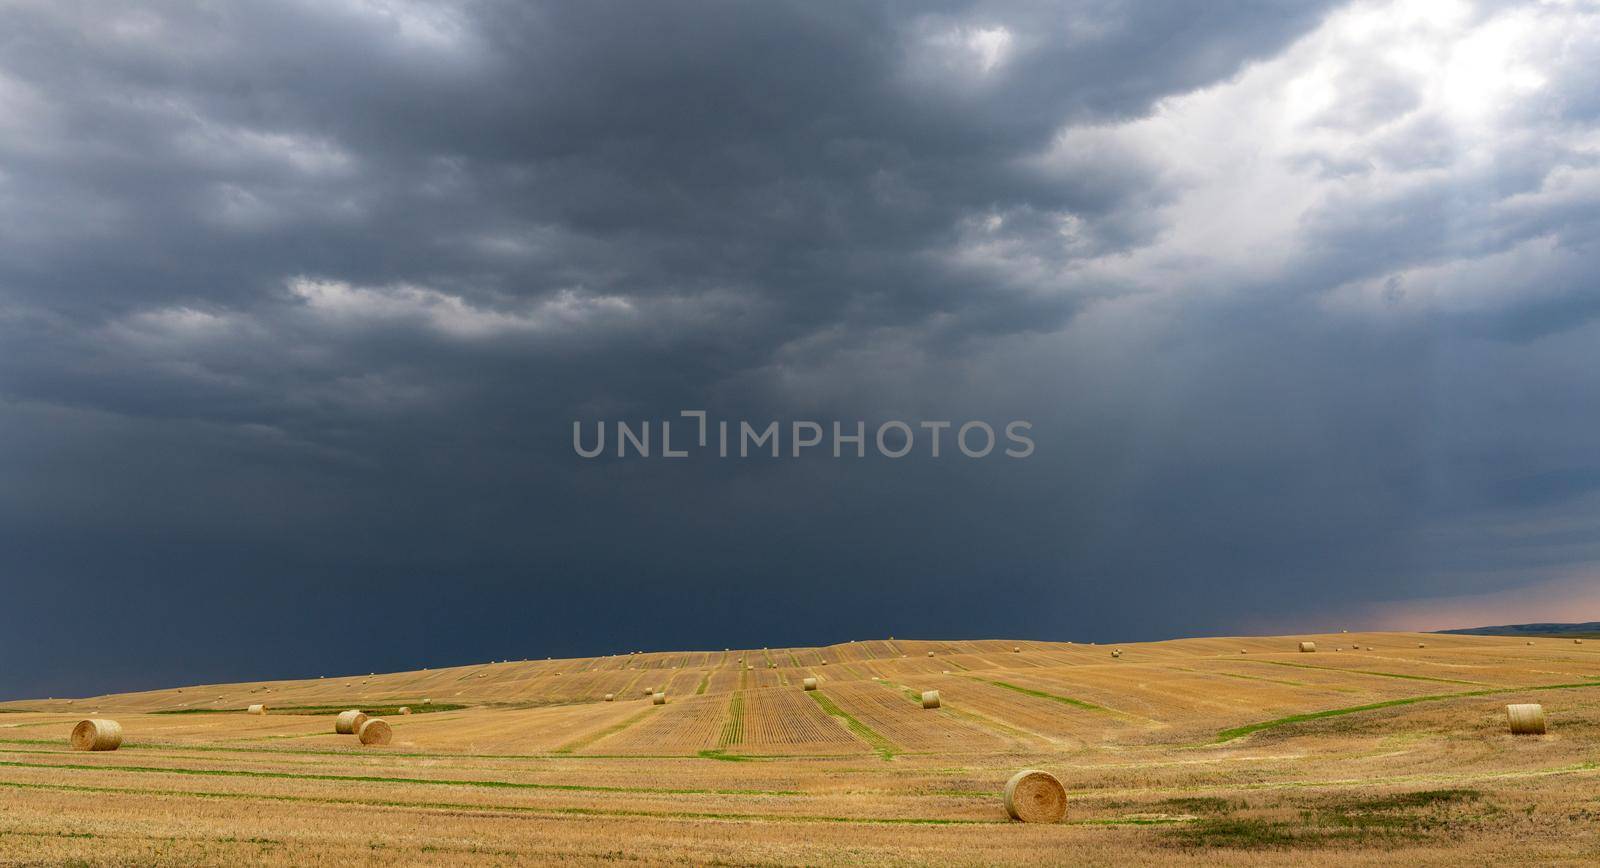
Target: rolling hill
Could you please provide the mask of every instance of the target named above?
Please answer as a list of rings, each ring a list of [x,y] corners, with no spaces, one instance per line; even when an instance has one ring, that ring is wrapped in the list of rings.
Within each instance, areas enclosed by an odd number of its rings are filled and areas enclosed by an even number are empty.
[[[1111,646],[1039,641],[883,639],[820,647],[641,653],[233,684],[190,685],[126,694],[0,703],[0,851],[34,861],[171,861],[288,863],[340,859],[466,864],[553,860],[666,862],[1048,864],[1067,858],[1148,864],[1239,863],[1384,861],[1562,860],[1593,849],[1595,834],[1582,818],[1597,769],[1590,758],[1600,727],[1600,643],[1458,634],[1340,633],[1306,636],[1198,638]],[[1038,827],[1009,822],[997,794],[1014,770],[1032,767],[1057,774],[1070,794],[1067,822]],[[120,751],[71,752],[66,733],[83,717],[115,718],[126,734]],[[333,731],[335,713],[360,707],[393,725],[393,744],[367,747]],[[1520,738],[1505,731],[1505,704],[1542,702],[1551,734]],[[939,708],[923,708],[923,691],[939,691]]]

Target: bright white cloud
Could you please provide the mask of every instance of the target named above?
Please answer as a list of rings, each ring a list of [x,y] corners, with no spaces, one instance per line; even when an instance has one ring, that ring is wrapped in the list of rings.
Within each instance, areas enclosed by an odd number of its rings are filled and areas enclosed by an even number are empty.
[[[288,282],[289,291],[315,316],[330,323],[351,326],[416,323],[450,337],[469,339],[550,332],[625,318],[634,312],[633,302],[618,296],[595,296],[573,289],[562,290],[534,304],[501,310],[478,306],[463,297],[427,287],[410,284],[370,287],[356,286],[342,281],[297,277]]]
[[[1507,245],[1528,245],[1549,212],[1600,205],[1600,188],[1586,167],[1597,156],[1593,124],[1564,122],[1559,116],[1570,97],[1582,95],[1591,47],[1600,44],[1600,17],[1596,7],[1565,3],[1530,4],[1487,15],[1465,3],[1396,2],[1357,3],[1336,13],[1281,55],[1248,68],[1227,82],[1162,101],[1150,115],[1123,123],[1069,127],[1027,168],[1060,182],[1111,172],[1144,172],[1149,188],[1166,191],[1167,203],[1133,202],[1139,213],[1156,221],[1160,231],[1132,249],[1098,253],[1070,231],[1050,253],[1066,265],[1044,269],[1038,244],[1012,244],[990,232],[968,232],[953,260],[987,260],[992,268],[1037,274],[1058,292],[1118,283],[1152,291],[1237,290],[1278,282],[1299,283],[1309,262],[1328,255],[1330,239],[1358,238],[1364,233],[1418,238],[1394,273],[1413,267],[1465,276],[1465,266],[1439,266],[1439,259],[1502,255]],[[1453,292],[1482,294],[1477,281],[1432,281],[1424,297],[1441,300]],[[1448,201],[1452,232],[1439,233],[1427,206]],[[1559,266],[1559,257],[1509,257],[1528,270]],[[1532,178],[1534,189],[1518,189],[1519,178]],[[1347,307],[1353,291],[1339,290]]]

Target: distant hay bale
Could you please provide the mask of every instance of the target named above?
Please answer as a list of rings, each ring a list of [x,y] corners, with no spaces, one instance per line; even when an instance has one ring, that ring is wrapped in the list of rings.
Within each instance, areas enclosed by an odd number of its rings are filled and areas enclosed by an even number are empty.
[[[1057,823],[1065,817],[1067,808],[1067,795],[1063,786],[1056,777],[1046,772],[1037,770],[1022,770],[1011,777],[1005,786],[1003,800],[1008,815],[1014,820],[1033,823]]]
[[[644,687],[643,690],[643,695],[648,696],[653,696],[657,692],[654,687]]]
[[[935,652],[931,650],[927,652],[927,656],[931,658],[935,656]]]
[[[824,666],[828,666],[828,661],[824,660],[822,661],[821,661],[820,665]]]
[[[1575,639],[1573,640],[1574,644],[1583,644],[1583,640],[1581,639]]]
[[[1420,649],[1426,648],[1426,645],[1423,643],[1418,643],[1417,647]]]
[[[1533,641],[1530,640],[1526,642],[1526,645],[1531,646],[1535,644]]]
[[[1111,652],[1111,656],[1114,658],[1120,658],[1122,655],[1122,651],[1119,649],[1113,649]]]
[[[267,711],[265,704],[253,704],[248,706],[247,713],[255,715],[265,715]]]
[[[938,690],[931,690],[922,692],[921,699],[921,704],[924,709],[936,709],[941,707],[940,694]]]
[[[392,729],[386,721],[378,718],[369,718],[362,723],[357,732],[359,742],[363,745],[375,745],[379,746],[391,744],[392,739]]]
[[[359,727],[369,719],[365,713],[356,709],[351,709],[339,713],[336,719],[335,730],[337,734],[354,734],[359,731]]]
[[[807,691],[813,691],[817,689],[817,679],[813,677],[808,677],[803,679],[803,689]]]
[[[1015,653],[1021,653],[1022,648],[1021,650],[1020,646],[1014,646],[1012,650],[1014,654]]]
[[[1303,653],[1308,653],[1315,652],[1317,649],[1316,643],[1311,641],[1303,641],[1299,643],[1299,651]]]
[[[71,731],[70,742],[73,749],[87,751],[106,751],[118,749],[122,741],[122,728],[118,722],[107,719],[86,719],[79,722]]]
[[[1239,653],[1243,654],[1247,654],[1248,653],[1247,649],[1240,649]]]
[[[1547,730],[1547,724],[1542,704],[1508,704],[1506,708],[1510,730],[1512,734],[1545,734]]]
[[[412,714],[411,707],[403,706],[398,709],[398,712],[402,715],[408,715]]]
[[[950,675],[952,671],[945,669],[947,670],[942,670],[942,674],[945,675]]]
[[[421,704],[426,705],[431,704],[431,698],[424,698]]]
[[[653,705],[665,705],[667,701],[666,694],[663,692],[658,692],[652,695],[652,701]]]
[[[609,702],[614,701],[614,694],[610,693],[606,693],[604,697],[604,701]]]

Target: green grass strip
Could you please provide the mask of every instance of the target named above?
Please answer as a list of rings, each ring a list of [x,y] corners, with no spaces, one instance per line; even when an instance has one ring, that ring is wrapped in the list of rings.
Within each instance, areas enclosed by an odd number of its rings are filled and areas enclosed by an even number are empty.
[[[742,691],[737,691],[732,694],[728,709],[728,718],[724,725],[718,744],[719,749],[724,748],[743,741],[744,734],[743,730],[744,710]]]
[[[891,759],[900,751],[892,742],[837,706],[833,701],[819,690],[806,693],[830,715],[841,719],[850,731],[869,745],[886,761]]]
[[[1057,702],[1082,709],[1110,713],[1110,710],[1098,705],[1069,697],[1061,696],[1000,681],[989,681],[992,685],[1035,697]]]
[[[1283,679],[1277,679],[1227,672],[1208,672],[1201,670],[1187,668],[1183,670],[1203,675],[1215,675],[1237,679],[1254,681],[1306,688],[1330,689],[1328,685],[1316,685],[1306,682],[1301,682]]]
[[[638,722],[654,711],[656,706],[652,705],[640,712],[610,727],[580,737],[557,748],[553,753],[560,754],[569,754],[577,750],[588,746],[624,730]]]
[[[202,769],[169,767],[0,761],[0,767],[95,771],[102,772],[168,774],[193,776],[399,784],[411,785],[466,786],[485,788],[676,795],[750,795],[795,796],[804,794],[798,791],[781,791],[722,789],[637,788],[594,785],[560,784],[482,780],[425,779],[381,776],[337,775],[226,769]]]
[[[409,707],[414,714],[434,713],[467,709],[467,705],[446,703],[408,705],[402,702],[373,706],[356,703],[336,705],[300,706],[269,706],[269,714],[296,715],[335,715],[345,710],[359,708],[371,716],[397,716],[401,707]],[[247,712],[242,708],[181,708],[156,710],[148,713],[163,715],[225,714],[243,714]]]
[[[688,754],[568,754],[557,751],[534,754],[441,753],[386,751],[379,753],[346,749],[325,749],[313,748],[287,749],[161,742],[125,743],[118,751],[141,750],[176,753],[237,753],[258,756],[330,756],[395,759],[460,759],[545,762],[577,760],[691,760],[696,756]],[[63,753],[79,753],[65,749],[66,738],[53,739],[0,739],[0,744],[16,744],[59,747]],[[813,758],[845,757],[850,755],[828,755],[796,754],[783,756]],[[0,753],[29,753],[0,748]]]
[[[709,672],[704,675],[695,692],[695,695],[703,695],[708,688],[710,675]]]
[[[1493,689],[1402,698],[1357,706],[1300,714],[1224,730],[1218,733],[1216,743],[1227,742],[1256,732],[1307,721],[1405,705],[1454,699],[1533,691],[1559,690],[1600,687],[1600,682],[1581,683]]]
[[[1363,670],[1359,670],[1282,661],[1256,660],[1236,660],[1241,662],[1283,666],[1297,668],[1401,679],[1476,686],[1494,686],[1483,682],[1442,678],[1426,676]]]
[[[414,802],[227,792],[188,791],[0,781],[0,788],[133,795],[168,796],[207,799],[279,802],[390,808],[484,812],[507,812],[556,818],[605,816],[654,818],[676,820],[728,820],[765,822],[830,823],[866,825],[1009,825],[1010,821],[932,818],[875,818],[808,815],[758,814],[607,809],[577,807],[509,805],[435,802]]]

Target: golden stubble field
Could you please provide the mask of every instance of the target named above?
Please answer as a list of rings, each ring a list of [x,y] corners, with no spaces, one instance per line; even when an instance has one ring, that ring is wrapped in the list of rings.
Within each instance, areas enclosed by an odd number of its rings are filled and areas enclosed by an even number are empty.
[[[811,648],[632,654],[583,659],[509,662],[401,673],[176,688],[124,695],[0,703],[0,863],[397,864],[628,863],[835,864],[1370,864],[1595,863],[1600,848],[1600,642],[1368,632],[1361,634],[1176,640],[1115,646],[1044,642],[880,640]],[[999,796],[1007,777],[1022,767],[1049,770],[1067,786],[1070,814],[1057,826],[1009,822]],[[360,707],[392,723],[393,743],[370,748],[332,730],[335,711]],[[71,726],[90,715],[117,719],[126,737],[116,752],[70,751]],[[1510,736],[1503,707],[1510,702],[1541,702],[1551,723],[1547,736]],[[921,691],[940,690],[941,708],[922,709]],[[666,705],[653,704],[646,690],[666,692]],[[1298,653],[1299,641],[1316,641],[1317,653]]]

